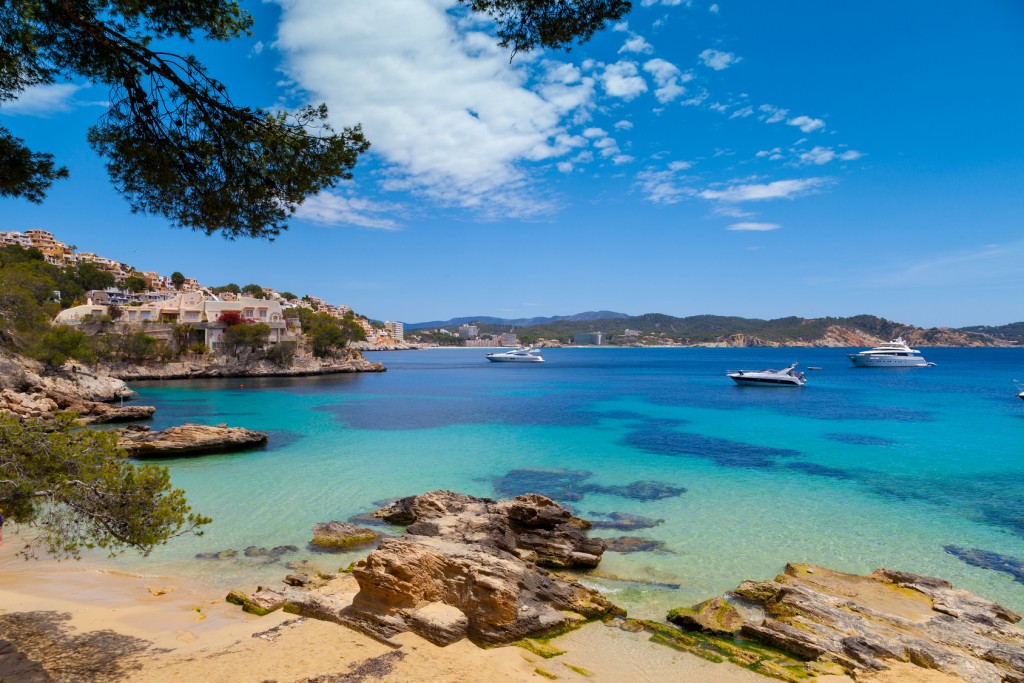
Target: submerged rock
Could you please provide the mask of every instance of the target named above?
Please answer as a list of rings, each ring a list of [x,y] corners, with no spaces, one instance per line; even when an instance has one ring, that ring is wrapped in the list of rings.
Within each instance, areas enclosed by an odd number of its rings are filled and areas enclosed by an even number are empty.
[[[371,529],[346,522],[333,521],[316,524],[313,528],[313,537],[309,544],[315,549],[322,550],[342,550],[372,542],[378,538],[379,534]]]
[[[586,481],[592,476],[591,472],[561,469],[525,468],[508,471],[505,475],[493,479],[493,486],[500,496],[513,496],[526,493],[538,493],[560,502],[577,502],[589,493],[613,495],[643,501],[657,500],[678,496],[686,492],[686,488],[655,481],[639,481],[624,485],[607,486]]]
[[[609,518],[606,520],[591,520],[592,529],[611,529],[625,531],[631,531],[636,529],[649,528],[662,524],[665,520],[651,518],[624,512],[611,512],[602,516]],[[600,514],[591,512],[591,515]]]
[[[616,538],[604,539],[607,551],[612,552],[625,553],[646,552],[660,550],[665,550],[665,544],[663,541],[631,536],[625,536]]]
[[[849,673],[886,669],[893,660],[939,670],[975,683],[1024,682],[1024,631],[1015,625],[1022,616],[998,604],[957,589],[944,580],[883,569],[866,576],[844,574],[813,565],[791,564],[773,581],[744,582],[734,593],[764,610],[764,619],[743,624],[739,634],[810,660],[838,664]]]
[[[243,552],[246,557],[255,558],[263,558],[276,559],[286,554],[298,552],[300,548],[291,545],[269,548],[250,546],[246,548]]]
[[[206,454],[231,452],[255,448],[265,445],[268,439],[267,434],[242,428],[234,428],[223,425],[214,426],[194,424],[186,424],[161,431],[142,431],[135,429],[122,429],[114,430],[118,435],[120,447],[136,458],[159,457],[192,456]]]
[[[509,643],[527,636],[563,629],[585,619],[621,611],[595,591],[567,578],[548,573],[539,564],[569,568],[596,566],[605,547],[601,540],[586,538],[583,527],[588,525],[548,498],[533,493],[503,501],[471,497],[449,491],[438,491],[399,500],[377,513],[381,519],[402,519],[409,527],[401,538],[384,538],[377,549],[351,567],[351,572],[316,590],[284,589],[290,612],[347,624],[383,640],[403,631],[412,631],[441,646],[466,637],[481,645]],[[352,593],[353,579],[358,590]]]
[[[1011,576],[1017,583],[1024,583],[1024,561],[1015,557],[978,549],[965,548],[953,545],[945,545],[944,550],[972,566],[988,569],[1005,573]]]

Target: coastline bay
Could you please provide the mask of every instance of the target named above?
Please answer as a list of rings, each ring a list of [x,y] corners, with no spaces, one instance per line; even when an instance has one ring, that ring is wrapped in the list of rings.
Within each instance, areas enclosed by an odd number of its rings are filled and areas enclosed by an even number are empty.
[[[187,420],[271,431],[271,444],[263,451],[167,461],[175,485],[185,489],[194,508],[215,518],[204,537],[180,539],[143,560],[125,556],[114,563],[135,572],[196,575],[223,587],[278,581],[288,571],[282,562],[306,559],[329,570],[349,564],[366,550],[327,556],[306,550],[312,524],[371,511],[379,500],[441,488],[495,498],[495,481],[513,472],[534,469],[533,481],[552,480],[579,515],[596,520],[616,511],[665,521],[637,532],[599,531],[603,536],[636,535],[663,543],[664,551],[606,554],[601,573],[642,582],[588,578],[637,616],[660,618],[667,608],[690,604],[735,587],[741,580],[773,577],[786,561],[804,561],[861,574],[882,566],[938,576],[1017,610],[1024,608],[1020,587],[1005,573],[967,564],[942,549],[949,544],[1024,559],[1024,530],[1018,436],[1024,425],[1024,410],[1013,396],[1011,380],[1024,360],[1017,349],[926,349],[937,367],[894,371],[854,369],[839,349],[548,349],[543,367],[506,367],[487,364],[478,349],[371,353],[390,368],[385,374],[293,379],[259,378],[137,384],[139,401],[158,406],[154,428]],[[723,375],[727,369],[784,366],[796,359],[822,368],[802,390],[733,387]],[[286,546],[300,549],[274,562],[242,555],[245,548]],[[195,554],[238,549],[236,560],[197,560]],[[640,582],[680,585],[674,589]]]

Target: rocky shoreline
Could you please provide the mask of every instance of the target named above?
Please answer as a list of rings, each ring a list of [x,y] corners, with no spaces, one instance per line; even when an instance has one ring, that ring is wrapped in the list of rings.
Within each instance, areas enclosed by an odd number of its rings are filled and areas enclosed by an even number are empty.
[[[240,428],[229,427],[225,424],[213,426],[189,423],[159,431],[152,431],[147,427],[136,427],[112,430],[118,435],[118,445],[131,456],[137,458],[193,456],[249,450],[265,446],[268,440],[268,435],[261,432]]]
[[[281,366],[266,360],[256,361],[225,361],[200,357],[185,360],[157,363],[104,365],[99,368],[102,373],[126,381],[195,379],[206,378],[266,377],[298,377],[337,374],[386,372],[384,363],[367,361],[359,351],[347,351],[344,359],[321,359],[308,355],[297,356],[289,366]]]
[[[548,644],[548,638],[596,619],[626,631],[647,631],[652,640],[714,661],[728,661],[762,675],[794,683],[820,677],[853,682],[884,671],[930,671],[973,683],[1024,683],[1024,637],[1019,614],[938,579],[884,569],[862,577],[807,564],[790,564],[773,581],[746,581],[733,592],[667,614],[668,623],[631,619],[606,597],[565,572],[587,572],[599,564],[607,543],[586,533],[592,525],[544,496],[529,493],[502,502],[445,491],[435,491],[395,501],[372,516],[407,529],[400,538],[386,538],[367,556],[339,574],[290,574],[283,588],[259,588],[252,596],[233,590],[226,599],[259,616],[278,610],[345,625],[396,646],[394,637],[408,630],[442,647],[466,639],[482,646],[517,644],[546,658],[565,654]]]

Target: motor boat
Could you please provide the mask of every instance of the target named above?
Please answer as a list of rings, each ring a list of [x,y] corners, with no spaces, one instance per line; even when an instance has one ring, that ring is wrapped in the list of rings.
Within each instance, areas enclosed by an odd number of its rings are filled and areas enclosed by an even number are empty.
[[[856,367],[922,367],[935,365],[934,363],[928,362],[922,357],[920,351],[910,348],[902,337],[897,337],[896,339],[867,350],[847,355]]]
[[[736,371],[726,373],[727,377],[733,379],[738,385],[751,386],[786,387],[803,387],[806,383],[805,374],[796,372],[797,362],[785,369],[780,370]]]
[[[1018,392],[1016,396],[1024,401],[1024,384],[1014,379],[1014,382]]]
[[[510,351],[490,353],[486,354],[486,358],[492,362],[540,363],[544,362],[540,350],[531,346],[529,347],[521,347]]]

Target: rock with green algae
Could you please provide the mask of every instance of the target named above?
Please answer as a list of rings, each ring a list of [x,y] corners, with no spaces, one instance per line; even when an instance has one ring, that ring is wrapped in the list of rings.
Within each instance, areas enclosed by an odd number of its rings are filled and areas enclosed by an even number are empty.
[[[379,537],[378,533],[371,529],[346,522],[333,521],[316,524],[313,528],[313,537],[310,544],[314,548],[324,550],[342,550],[361,545],[365,545],[374,541]]]
[[[739,612],[722,597],[716,597],[698,604],[690,608],[681,608],[670,611],[668,615],[668,620],[686,631],[698,631],[724,635],[738,633],[745,622]]]
[[[880,568],[868,576],[851,575],[808,564],[788,564],[783,574],[768,582],[743,582],[735,594],[762,607],[767,617],[756,623],[743,624],[741,635],[813,660],[810,665],[838,665],[855,676],[867,671],[885,670],[892,662],[908,662],[976,683],[1008,681],[1024,683],[1024,630],[1015,625],[1022,616],[998,604],[957,589],[944,580]]]

